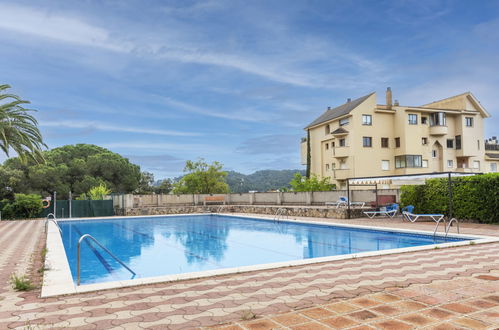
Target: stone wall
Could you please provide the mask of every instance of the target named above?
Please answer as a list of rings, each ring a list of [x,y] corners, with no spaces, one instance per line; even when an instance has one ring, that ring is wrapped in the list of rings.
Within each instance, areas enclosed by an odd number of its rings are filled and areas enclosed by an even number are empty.
[[[323,207],[318,207],[302,206],[304,207],[291,206],[287,207],[277,206],[243,205],[232,205],[225,206],[221,212],[226,213],[241,213],[264,214],[274,216],[279,208],[284,208],[288,216],[310,217],[342,219],[347,219],[347,208]],[[134,216],[147,215],[187,214],[194,213],[218,212],[221,206],[188,206],[166,207],[148,207],[116,209],[116,215]],[[351,218],[357,218],[364,217],[362,212],[368,209],[351,208]]]

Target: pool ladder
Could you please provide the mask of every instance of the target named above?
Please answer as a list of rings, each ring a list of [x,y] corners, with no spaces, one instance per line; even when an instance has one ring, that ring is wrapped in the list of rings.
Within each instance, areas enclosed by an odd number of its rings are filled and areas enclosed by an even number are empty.
[[[61,235],[62,235],[62,230],[58,223],[58,222],[54,214],[53,213],[49,213],[47,216],[45,223],[45,232],[47,232],[48,228],[48,224],[49,222],[53,222],[57,227]],[[52,217],[52,218],[49,217],[53,216]]]
[[[279,222],[284,215],[288,218],[287,209],[283,208],[278,208],[278,209],[275,214],[273,220],[275,222]]]
[[[438,220],[435,227],[434,231],[433,236],[435,236],[441,221],[443,221],[445,226],[445,238],[447,238],[450,227],[451,227],[453,222],[456,222],[457,226],[457,232],[459,235],[460,231],[459,222],[456,218],[452,218],[446,226],[445,224],[446,222],[444,218]]]
[[[123,262],[118,258],[104,246],[100,243],[92,236],[89,234],[83,234],[78,241],[77,250],[77,283],[78,287],[80,284],[80,280],[81,266],[80,268],[81,260],[81,242],[88,238],[92,240],[100,247],[105,251],[119,263],[129,271],[134,275],[132,276],[136,276],[136,273],[131,269]]]

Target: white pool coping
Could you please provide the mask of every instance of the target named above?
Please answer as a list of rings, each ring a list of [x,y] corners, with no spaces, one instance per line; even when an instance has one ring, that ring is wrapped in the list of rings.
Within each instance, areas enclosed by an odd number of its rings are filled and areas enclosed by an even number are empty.
[[[472,239],[467,241],[453,242],[412,247],[366,252],[351,254],[288,261],[230,268],[178,274],[99,283],[78,286],[74,284],[60,233],[56,224],[50,220],[48,224],[47,237],[47,251],[45,263],[46,270],[44,273],[41,298],[63,295],[80,293],[126,287],[141,285],[192,279],[204,278],[214,276],[279,268],[319,263],[356,258],[394,254],[443,248],[499,242],[499,237],[494,237],[478,235],[472,235],[449,233],[448,237]],[[351,228],[428,235],[433,235],[434,232],[385,227],[376,227],[360,225],[334,223],[317,221],[285,219],[279,221],[295,223],[314,224],[337,227],[346,227]],[[90,221],[94,220],[135,219],[157,217],[171,217],[201,215],[207,215],[207,213],[192,213],[190,214],[158,215],[138,216],[60,219],[60,221]],[[251,215],[237,215],[213,213],[208,213],[223,216],[275,221],[267,216]]]

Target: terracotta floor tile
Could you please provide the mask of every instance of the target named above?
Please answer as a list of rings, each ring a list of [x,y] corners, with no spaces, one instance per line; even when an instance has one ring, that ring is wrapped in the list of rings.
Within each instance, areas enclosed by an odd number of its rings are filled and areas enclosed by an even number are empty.
[[[438,320],[442,320],[447,319],[454,315],[456,315],[455,314],[449,311],[437,308],[432,308],[434,309],[431,309],[423,311],[424,314],[434,318]]]
[[[373,324],[378,328],[388,330],[408,330],[412,328],[412,326],[402,322],[395,320],[386,320],[388,321],[384,321]]]
[[[373,300],[365,298],[358,298],[356,299],[350,300],[350,303],[366,308],[375,306],[380,304],[380,302]]]
[[[492,324],[499,324],[499,311],[486,311],[481,313],[473,314],[474,319],[475,318]]]
[[[285,326],[289,326],[303,323],[308,322],[311,320],[297,313],[287,313],[281,315],[273,316],[271,319]]]
[[[395,315],[400,313],[400,310],[390,305],[381,305],[383,306],[379,306],[371,308],[372,311],[386,315]]]
[[[341,329],[352,326],[358,324],[358,323],[352,320],[345,317],[339,316],[340,317],[335,317],[321,320],[321,321],[329,326],[330,326],[337,329]]]
[[[493,295],[491,296],[485,297],[483,298],[494,302],[499,303],[499,296],[495,295]]]
[[[472,329],[486,329],[490,324],[474,319],[466,317],[462,318],[458,319],[452,320],[452,322]]]
[[[476,277],[479,279],[493,281],[498,281],[499,279],[499,277],[488,275],[481,275]]]
[[[418,311],[427,307],[427,305],[420,303],[412,301],[401,301],[403,302],[399,302],[392,304],[391,305],[391,306],[399,309],[404,312],[413,312]]]
[[[440,306],[442,308],[453,311],[458,313],[465,314],[471,313],[476,311],[476,309],[470,306],[464,304],[458,303],[450,303],[452,304],[448,304]]]
[[[300,311],[300,313],[314,319],[320,319],[333,316],[335,313],[326,309],[320,308],[313,308],[311,309]]]
[[[464,329],[464,328],[448,322],[445,322],[430,328],[433,330],[460,330]]]
[[[363,325],[361,326],[350,328],[350,330],[367,330],[376,329],[366,325]]]
[[[255,320],[242,323],[241,323],[245,328],[250,329],[274,329],[279,328],[279,325],[267,319],[263,319],[259,320]]]
[[[291,327],[291,329],[296,330],[323,330],[330,329],[330,328],[317,322],[311,322],[300,325]]]
[[[331,310],[341,314],[342,313],[347,313],[359,309],[359,307],[345,302],[338,302],[340,303],[335,303],[324,306],[330,310]]]
[[[442,303],[447,301],[441,301],[443,300],[436,297],[428,295],[423,295],[421,296],[413,297],[412,300],[430,305],[434,305]]]
[[[359,311],[348,314],[348,316],[357,320],[362,321],[373,320],[380,317],[381,316],[377,314],[367,310],[363,310]]]
[[[392,302],[400,300],[400,298],[394,295],[386,293],[378,293],[380,294],[375,294],[369,297],[376,300],[387,303],[388,302]]]
[[[408,314],[410,315],[406,315],[399,317],[400,320],[419,326],[425,326],[435,322],[435,319],[432,319],[428,317],[426,317],[420,314]]]
[[[474,300],[465,302],[470,305],[471,305],[480,309],[486,309],[491,308],[495,306],[498,306],[498,304],[493,302],[479,299],[480,300]]]

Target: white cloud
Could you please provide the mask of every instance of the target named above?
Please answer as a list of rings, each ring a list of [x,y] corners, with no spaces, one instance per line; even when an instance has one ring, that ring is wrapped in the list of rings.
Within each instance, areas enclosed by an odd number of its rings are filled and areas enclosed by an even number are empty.
[[[185,132],[169,130],[161,130],[149,128],[143,128],[131,127],[120,125],[116,125],[104,124],[96,122],[90,121],[67,121],[61,120],[63,121],[44,121],[40,122],[40,127],[59,127],[74,128],[94,130],[108,131],[130,133],[149,134],[153,135],[176,136],[199,136],[203,134],[193,132]]]

